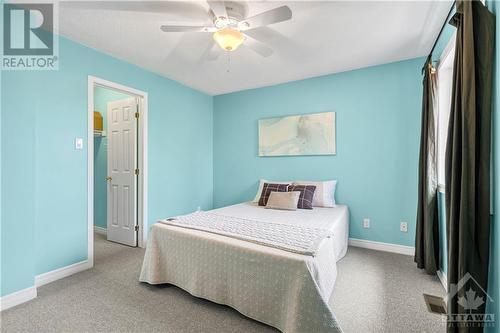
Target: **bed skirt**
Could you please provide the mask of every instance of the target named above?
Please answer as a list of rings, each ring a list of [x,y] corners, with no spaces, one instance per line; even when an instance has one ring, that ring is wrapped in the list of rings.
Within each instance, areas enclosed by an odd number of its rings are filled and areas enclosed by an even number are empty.
[[[183,289],[195,296],[232,307],[246,316],[274,327],[286,333],[327,332],[342,332],[328,303],[336,277],[336,261],[331,259],[334,248],[333,239],[325,239],[316,257],[306,256],[201,231],[180,228],[156,223],[151,229],[139,281],[154,284],[170,283]]]

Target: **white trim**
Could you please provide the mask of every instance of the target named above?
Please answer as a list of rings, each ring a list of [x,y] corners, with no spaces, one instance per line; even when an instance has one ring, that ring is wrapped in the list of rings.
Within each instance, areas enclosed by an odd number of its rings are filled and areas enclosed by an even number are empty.
[[[140,226],[138,233],[138,247],[145,248],[147,243],[148,223],[148,218],[147,214],[148,210],[148,166],[148,94],[142,91],[142,103],[139,103],[139,111],[140,115],[139,122],[139,141],[142,145],[139,150],[139,156],[138,167],[140,171],[138,187],[139,190],[138,207]]]
[[[386,243],[367,240],[351,238],[349,238],[349,246],[364,248],[374,250],[388,252],[396,253],[405,255],[409,255],[413,256],[415,252],[415,248],[414,247],[395,244]]]
[[[148,209],[147,203],[148,183],[148,165],[147,161],[148,133],[147,118],[148,120],[148,93],[140,90],[89,75],[88,78],[88,115],[87,148],[88,154],[87,158],[88,178],[87,190],[88,192],[87,201],[88,239],[88,260],[91,267],[93,266],[93,237],[94,233],[93,214],[94,209],[93,204],[94,178],[93,169],[94,159],[93,144],[94,140],[93,129],[94,93],[94,87],[99,86],[116,90],[139,97],[142,103],[139,104],[139,111],[140,115],[139,122],[139,171],[140,169],[138,180],[139,184],[138,189],[138,223],[139,227],[138,238],[138,247],[145,248],[147,241],[148,225],[147,223],[148,219],[147,215]]]
[[[91,263],[87,260],[85,260],[80,262],[73,264],[51,271],[35,276],[35,286],[38,287],[42,286],[55,281],[69,276],[82,271],[92,268]]]
[[[448,291],[447,288],[447,277],[445,273],[441,270],[438,270],[437,273],[437,275],[440,281],[446,292]]]
[[[37,290],[35,286],[33,286],[22,290],[0,297],[0,312],[10,308],[26,302],[31,300],[37,297]]]
[[[106,236],[107,234],[107,229],[102,227],[96,226],[94,226],[94,232],[98,234],[100,234]]]
[[[94,165],[94,137],[93,133],[94,123],[94,117],[93,112],[94,100],[93,96],[94,84],[90,76],[88,78],[88,108],[87,131],[87,221],[88,225],[87,236],[87,259],[92,267],[93,265],[93,232],[94,206],[93,202],[94,198],[94,183],[93,185],[94,177],[94,171],[93,173]],[[92,107],[92,112],[89,111]]]
[[[48,272],[35,276],[35,286],[30,287],[13,293],[2,297],[0,297],[0,311],[2,311],[12,307],[29,301],[37,297],[37,288],[47,284],[91,268],[92,266],[88,259],[80,262],[73,264]]]
[[[445,193],[445,189],[446,189],[444,184],[438,184],[437,188],[438,192],[443,193]]]

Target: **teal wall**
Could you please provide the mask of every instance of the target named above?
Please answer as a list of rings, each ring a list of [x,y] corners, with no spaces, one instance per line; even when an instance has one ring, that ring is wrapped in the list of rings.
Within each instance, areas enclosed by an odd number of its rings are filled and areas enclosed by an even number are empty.
[[[2,184],[1,191],[2,208],[1,235],[1,273],[2,279],[1,296],[33,286],[34,282],[35,262],[35,239],[34,235],[35,205],[35,152],[35,118],[28,100],[19,95],[18,87],[11,85],[6,78],[10,75],[6,72],[2,72],[2,88],[1,133],[1,152],[2,156],[1,173]],[[33,82],[27,81],[23,90],[36,90],[38,85]],[[17,111],[9,113],[8,108]],[[15,95],[19,98],[8,98]]]
[[[350,237],[413,246],[415,237],[418,152],[419,146],[422,85],[421,69],[425,58],[410,60],[257,89],[217,96],[214,99],[214,206],[219,207],[252,199],[256,192],[259,178],[279,180],[300,179],[338,179],[336,200],[349,206],[351,215]],[[270,117],[319,112],[336,111],[337,121],[336,130],[337,152],[335,156],[258,157],[258,119]],[[409,233],[402,233],[399,229],[399,221],[408,221]],[[363,217],[371,218],[371,229],[362,229]]]
[[[3,230],[2,224],[3,226],[2,219],[3,215],[2,208],[2,194],[3,190],[2,183],[2,164],[3,166],[2,157],[2,125],[1,127],[2,121],[2,112],[1,93],[0,96],[0,297],[2,294],[2,280],[1,267],[1,263],[4,259],[7,260],[7,259],[3,257],[2,252],[3,254],[2,248],[3,250],[2,239],[2,228]],[[0,93],[2,90],[2,72],[0,69]],[[3,14],[1,10],[0,14]]]
[[[0,132],[1,138],[1,208],[1,266],[0,273],[1,279],[0,296],[4,295],[33,286],[35,265],[34,250],[34,226],[33,222],[35,217],[34,206],[35,159],[33,154],[25,154],[26,151],[33,152],[35,143],[34,117],[26,106],[27,102],[19,93],[15,87],[9,85],[5,79],[8,73],[0,70],[1,81],[1,128]],[[6,109],[8,95],[18,94],[17,99],[11,101],[12,107],[16,109],[16,113],[9,113]],[[27,82],[26,89],[35,89],[37,85],[32,82]],[[0,16],[3,17],[3,5],[0,4]]]
[[[490,268],[488,294],[493,298],[494,302],[488,302],[489,312],[495,314],[496,322],[496,327],[488,329],[488,332],[500,332],[500,238],[500,197],[499,193],[500,185],[500,11],[500,3],[497,1],[487,1],[488,6],[492,12],[496,14],[496,40],[495,63],[494,77],[493,126],[493,143],[492,147],[493,157],[493,172],[494,176],[493,183],[493,207],[491,247]]]
[[[148,92],[149,96],[149,170],[149,224],[162,217],[189,212],[200,206],[204,209],[212,208],[213,183],[212,138],[212,97],[64,38],[60,38],[59,71],[6,71],[2,73],[1,100],[2,202],[2,258],[1,267],[2,287],[1,294],[5,295],[32,286],[36,275],[87,259],[87,147],[80,151],[74,149],[74,138],[87,136],[87,76],[92,75]]]
[[[2,112],[1,93],[0,96],[0,297],[2,294],[2,284],[1,263],[5,260],[9,260],[3,256],[3,246],[2,237],[3,223],[2,198],[3,188],[2,184],[3,174],[2,167],[3,163],[2,158],[2,120]],[[0,69],[0,93],[2,90],[2,72]],[[0,15],[3,14],[0,10]]]
[[[108,140],[107,136],[98,136],[94,138],[94,225],[103,228],[107,228],[107,183],[105,179],[107,175],[107,148]],[[107,133],[107,103],[119,100],[134,97],[111,89],[109,89],[102,87],[94,87],[94,110],[100,112],[103,117],[103,128]]]

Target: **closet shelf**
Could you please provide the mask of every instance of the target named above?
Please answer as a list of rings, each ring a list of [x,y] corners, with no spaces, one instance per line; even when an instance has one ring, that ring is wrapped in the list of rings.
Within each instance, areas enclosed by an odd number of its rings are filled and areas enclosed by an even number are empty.
[[[96,130],[94,130],[94,137],[106,137],[106,131]]]

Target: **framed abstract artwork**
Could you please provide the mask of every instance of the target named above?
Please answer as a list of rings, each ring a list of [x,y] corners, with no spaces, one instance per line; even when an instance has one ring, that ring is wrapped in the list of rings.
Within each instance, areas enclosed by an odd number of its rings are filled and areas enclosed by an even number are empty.
[[[324,112],[322,113],[306,114],[263,119],[259,120],[259,156],[286,156],[309,155],[336,155],[336,112]]]

